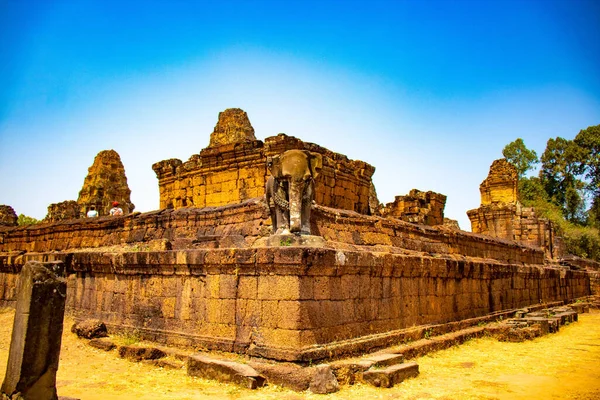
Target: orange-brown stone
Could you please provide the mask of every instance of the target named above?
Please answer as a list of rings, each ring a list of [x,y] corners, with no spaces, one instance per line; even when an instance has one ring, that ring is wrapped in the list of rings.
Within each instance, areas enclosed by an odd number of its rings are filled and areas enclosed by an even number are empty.
[[[493,162],[488,177],[480,184],[481,200],[480,208],[466,211],[471,223],[471,230],[475,233],[479,233],[495,237],[517,241],[527,245],[542,248],[548,257],[553,258],[561,257],[565,250],[562,238],[557,235],[553,224],[548,220],[538,216],[533,207],[523,207],[518,200],[518,176],[516,168],[503,158]]]
[[[394,202],[387,204],[381,211],[383,216],[400,219],[404,221],[409,222],[432,226],[444,224],[444,212],[446,196],[432,191],[423,192],[413,188],[407,196],[396,196]]]
[[[251,124],[246,113],[242,110],[238,108],[231,108],[219,113],[218,121],[210,138],[210,142],[209,147],[217,147],[222,145],[255,141],[254,129]]]
[[[45,222],[55,222],[59,221],[72,219],[76,219],[81,217],[81,213],[80,206],[76,201],[72,200],[68,200],[60,203],[50,204],[48,207],[48,211],[46,216],[44,219]]]
[[[17,220],[18,222],[18,218],[16,213],[12,207],[7,205],[0,205],[0,226],[16,226],[18,225]]]
[[[102,216],[108,215],[114,201],[119,202],[119,206],[125,214],[132,212],[134,207],[130,199],[131,192],[128,186],[124,168],[119,155],[115,150],[106,150],[98,153],[94,160],[94,163],[90,166],[77,202],[80,205],[82,214],[86,213],[93,204],[101,217]]]
[[[359,160],[351,160],[344,156],[312,143],[308,143],[284,134],[266,138],[264,142],[254,139],[253,130],[249,124],[245,125],[247,117],[240,109],[229,109],[220,114],[219,122],[211,139],[211,145],[193,156],[186,162],[176,159],[171,159],[158,162],[152,166],[159,180],[160,208],[203,207],[212,207],[239,203],[249,199],[263,196],[265,192],[265,184],[269,174],[266,166],[267,158],[294,149],[307,150],[321,155],[323,159],[323,167],[320,174],[315,181],[315,202],[326,206],[355,211],[364,214],[371,214],[374,205],[377,201],[371,178],[375,170],[373,166]],[[233,113],[234,117],[223,117]]]

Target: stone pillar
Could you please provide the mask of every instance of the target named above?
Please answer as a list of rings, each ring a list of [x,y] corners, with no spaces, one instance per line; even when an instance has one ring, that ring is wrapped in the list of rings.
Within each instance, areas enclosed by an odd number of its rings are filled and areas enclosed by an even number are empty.
[[[23,400],[57,400],[56,383],[56,374],[58,369],[66,294],[66,280],[56,275],[57,267],[56,263],[43,263],[30,261],[22,269],[19,279],[15,317],[10,347],[6,375],[0,391],[10,398],[17,397],[18,392]]]

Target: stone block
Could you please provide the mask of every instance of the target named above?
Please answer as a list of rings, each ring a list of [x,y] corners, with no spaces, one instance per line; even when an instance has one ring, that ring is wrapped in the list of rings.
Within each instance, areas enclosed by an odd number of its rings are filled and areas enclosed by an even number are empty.
[[[212,359],[200,354],[195,354],[188,357],[187,366],[187,371],[188,375],[208,379],[212,379],[224,382],[230,382],[249,389],[255,389],[264,385],[265,379],[251,367],[247,365],[230,361]]]
[[[384,387],[389,388],[409,378],[419,376],[419,368],[416,362],[403,363],[405,364],[394,365],[384,369],[369,369],[363,373],[363,380],[372,385],[378,387]]]
[[[106,351],[110,351],[117,347],[116,346],[113,342],[105,339],[96,338],[89,340],[89,345],[95,348],[97,348]]]
[[[104,337],[108,336],[107,331],[106,325],[101,321],[97,319],[89,319],[87,320],[81,321],[73,324],[71,328],[71,332],[82,338],[90,339]]]
[[[157,359],[165,357],[166,355],[163,351],[157,348],[151,347],[144,347],[136,346],[130,345],[132,346],[118,346],[118,352],[120,357],[128,359],[132,361],[139,361],[144,360]]]
[[[309,390],[314,393],[321,394],[326,394],[333,393],[339,391],[339,384],[330,366],[326,364],[321,364],[316,366],[314,374],[309,386]]]

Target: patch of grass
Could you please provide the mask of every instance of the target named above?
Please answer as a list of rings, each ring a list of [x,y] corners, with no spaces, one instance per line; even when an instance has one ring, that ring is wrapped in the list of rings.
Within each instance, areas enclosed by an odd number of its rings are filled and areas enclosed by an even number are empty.
[[[124,332],[126,333],[119,334],[114,337],[115,341],[122,345],[126,346],[130,346],[131,345],[136,344],[142,341],[139,331],[135,330],[134,331]]]

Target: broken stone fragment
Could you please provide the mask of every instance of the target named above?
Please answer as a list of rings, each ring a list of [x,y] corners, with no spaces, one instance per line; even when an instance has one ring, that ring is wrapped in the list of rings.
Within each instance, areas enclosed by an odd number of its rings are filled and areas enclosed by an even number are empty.
[[[106,351],[110,351],[117,347],[116,346],[113,342],[112,342],[108,340],[97,338],[90,340],[89,345],[96,348]]]
[[[163,351],[156,348],[150,347],[128,346],[119,346],[118,351],[120,357],[128,359],[132,361],[151,360],[162,358],[166,356],[166,355]]]
[[[364,381],[374,386],[389,388],[409,378],[418,376],[419,372],[419,368],[417,362],[409,362],[404,364],[394,365],[384,369],[371,369],[363,373],[363,377]]]
[[[310,391],[314,393],[320,394],[324,394],[333,393],[339,391],[339,384],[329,364],[321,364],[316,367],[314,375],[309,387]]]
[[[83,321],[74,323],[71,328],[71,332],[76,334],[79,337],[90,339],[104,337],[108,337],[106,325],[101,321],[97,319],[89,319]]]

